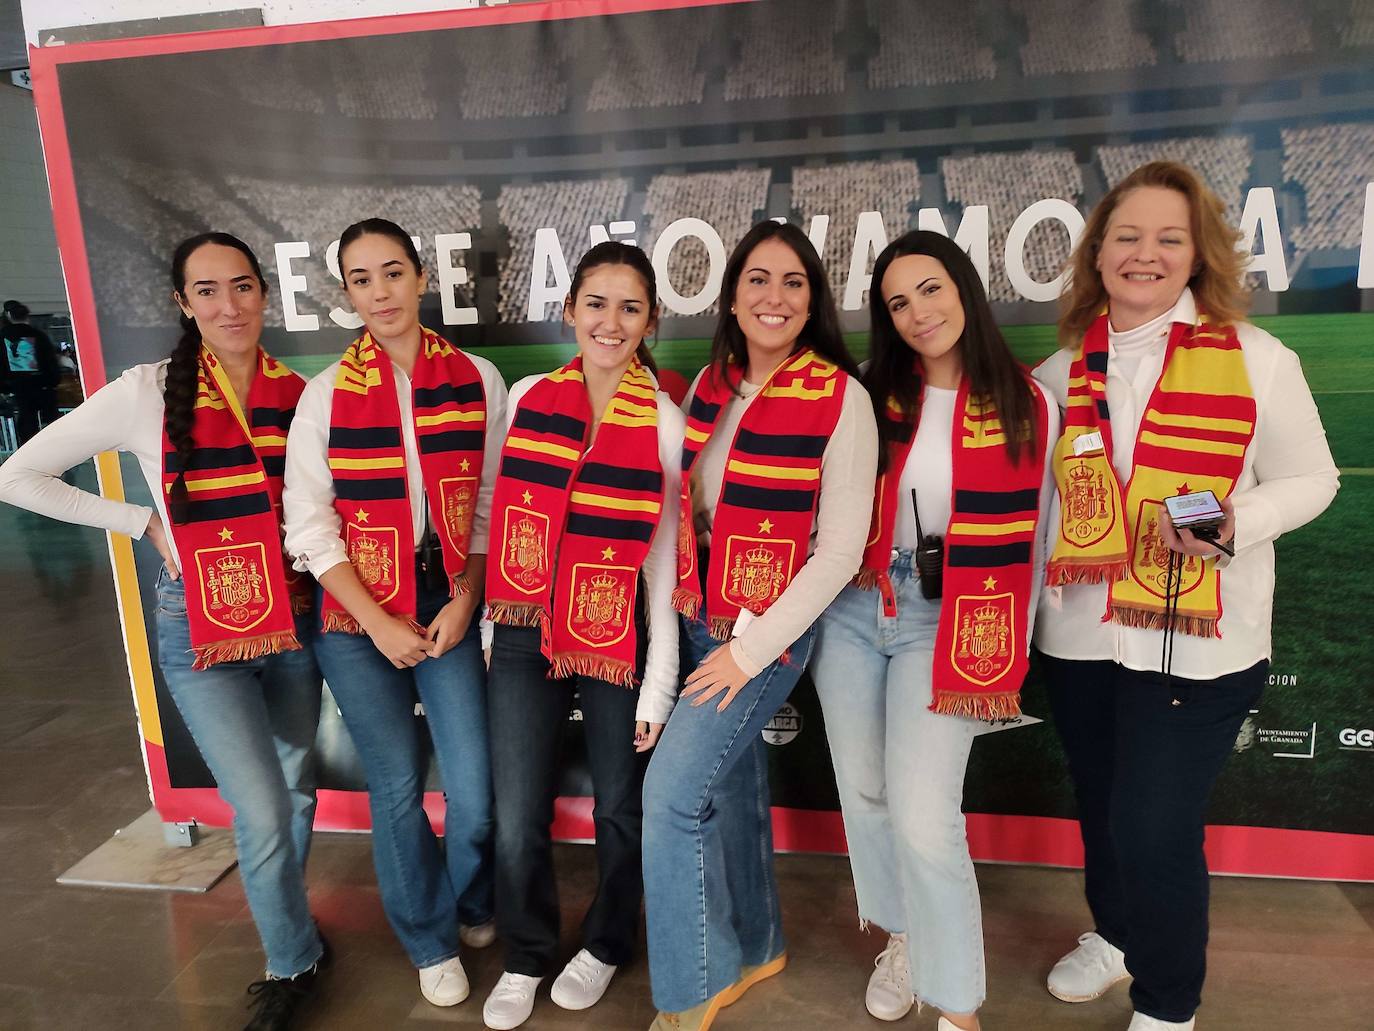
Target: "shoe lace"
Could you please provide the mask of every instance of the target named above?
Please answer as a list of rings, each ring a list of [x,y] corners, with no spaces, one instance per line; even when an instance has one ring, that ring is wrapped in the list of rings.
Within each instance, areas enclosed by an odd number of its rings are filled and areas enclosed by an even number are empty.
[[[908,962],[905,936],[894,935],[890,935],[886,946],[874,961],[875,968],[882,974],[884,980],[897,985],[907,973]]]
[[[525,980],[518,975],[507,972],[503,972],[492,992],[492,1000],[500,1002],[517,1000],[526,995]]]
[[[570,973],[585,985],[590,987],[599,980],[603,964],[585,950],[580,950],[567,965],[565,972]]]
[[[1090,964],[1105,971],[1112,964],[1112,945],[1095,932],[1087,932],[1079,937],[1078,942],[1081,950]]]
[[[308,993],[307,989],[288,978],[268,978],[251,983],[246,992],[253,998],[247,1006],[254,1011],[253,1020],[267,1022],[274,1018],[290,1015],[296,1006]]]

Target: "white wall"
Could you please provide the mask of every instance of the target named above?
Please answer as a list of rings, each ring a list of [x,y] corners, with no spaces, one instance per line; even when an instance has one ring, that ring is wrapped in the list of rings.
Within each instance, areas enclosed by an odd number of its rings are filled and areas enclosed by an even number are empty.
[[[38,45],[38,32],[46,28],[255,8],[262,9],[265,24],[274,25],[430,11],[448,10],[479,6],[478,0],[257,0],[114,0],[20,0],[26,36],[30,45]]]
[[[35,313],[68,312],[68,305],[60,268],[32,93],[5,83],[0,83],[0,241],[0,300],[12,298],[26,302]]]

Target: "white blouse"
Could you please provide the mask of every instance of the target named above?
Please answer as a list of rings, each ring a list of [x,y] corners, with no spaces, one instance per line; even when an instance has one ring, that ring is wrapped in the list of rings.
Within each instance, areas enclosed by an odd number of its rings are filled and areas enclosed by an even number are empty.
[[[1326,509],[1336,494],[1339,478],[1318,412],[1296,355],[1263,329],[1241,322],[1235,327],[1257,409],[1255,430],[1232,495],[1235,514],[1234,559],[1219,558],[1221,593],[1220,638],[1205,638],[1179,633],[1173,637],[1172,673],[1185,679],[1208,680],[1244,670],[1271,655],[1271,625],[1275,570],[1273,541],[1283,533],[1304,525]],[[1046,589],[1035,633],[1035,645],[1048,655],[1075,660],[1112,660],[1138,672],[1160,669],[1160,632],[1101,621],[1108,601],[1105,583]],[[1110,332],[1107,389],[1114,449],[1113,464],[1124,485],[1133,470],[1133,446],[1145,410],[1162,371],[1168,326],[1177,321],[1195,323],[1198,314],[1191,291],[1185,289],[1174,309],[1159,321],[1124,334]],[[1034,373],[1064,407],[1072,352],[1061,350],[1044,361]],[[1051,533],[1058,533],[1059,501],[1057,494],[1050,515]],[[1118,361],[1117,347],[1124,343],[1128,361]],[[1122,368],[1136,358],[1133,371]]]
[[[677,583],[677,532],[680,506],[679,495],[681,453],[686,419],[667,394],[659,390],[657,397],[659,454],[664,478],[664,496],[658,524],[642,569],[646,588],[645,605],[649,635],[645,669],[636,709],[636,720],[652,723],[666,723],[675,705],[678,687],[678,615],[672,604],[672,595]],[[529,389],[546,377],[540,374],[521,379],[511,390],[505,427],[507,432],[521,401]]]

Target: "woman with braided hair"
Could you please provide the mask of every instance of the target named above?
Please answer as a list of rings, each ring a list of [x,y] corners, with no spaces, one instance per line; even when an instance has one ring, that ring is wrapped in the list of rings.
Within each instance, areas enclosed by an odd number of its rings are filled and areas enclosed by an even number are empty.
[[[313,749],[321,701],[321,677],[313,656],[312,583],[293,571],[281,552],[281,491],[286,437],[304,382],[259,346],[267,288],[258,261],[244,242],[224,233],[204,233],[181,242],[172,258],[173,297],[181,311],[183,333],[169,360],[132,367],[61,420],[46,427],[0,468],[0,500],[61,520],[148,539],[163,559],[156,588],[158,661],[169,691],[227,803],[232,807],[240,873],[267,959],[265,978],[249,986],[254,1012],[247,1031],[284,1030],[311,991],[327,952],[308,908],[304,873],[315,809]],[[63,482],[61,473],[105,450],[135,454],[154,499],[153,509],[101,497]]]

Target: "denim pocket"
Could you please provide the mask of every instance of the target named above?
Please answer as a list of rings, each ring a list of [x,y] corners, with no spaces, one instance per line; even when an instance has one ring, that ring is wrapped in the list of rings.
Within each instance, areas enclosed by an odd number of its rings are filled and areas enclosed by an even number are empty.
[[[185,589],[181,580],[173,580],[166,574],[165,567],[159,576],[156,592],[156,610],[169,616],[184,618],[186,613]]]

